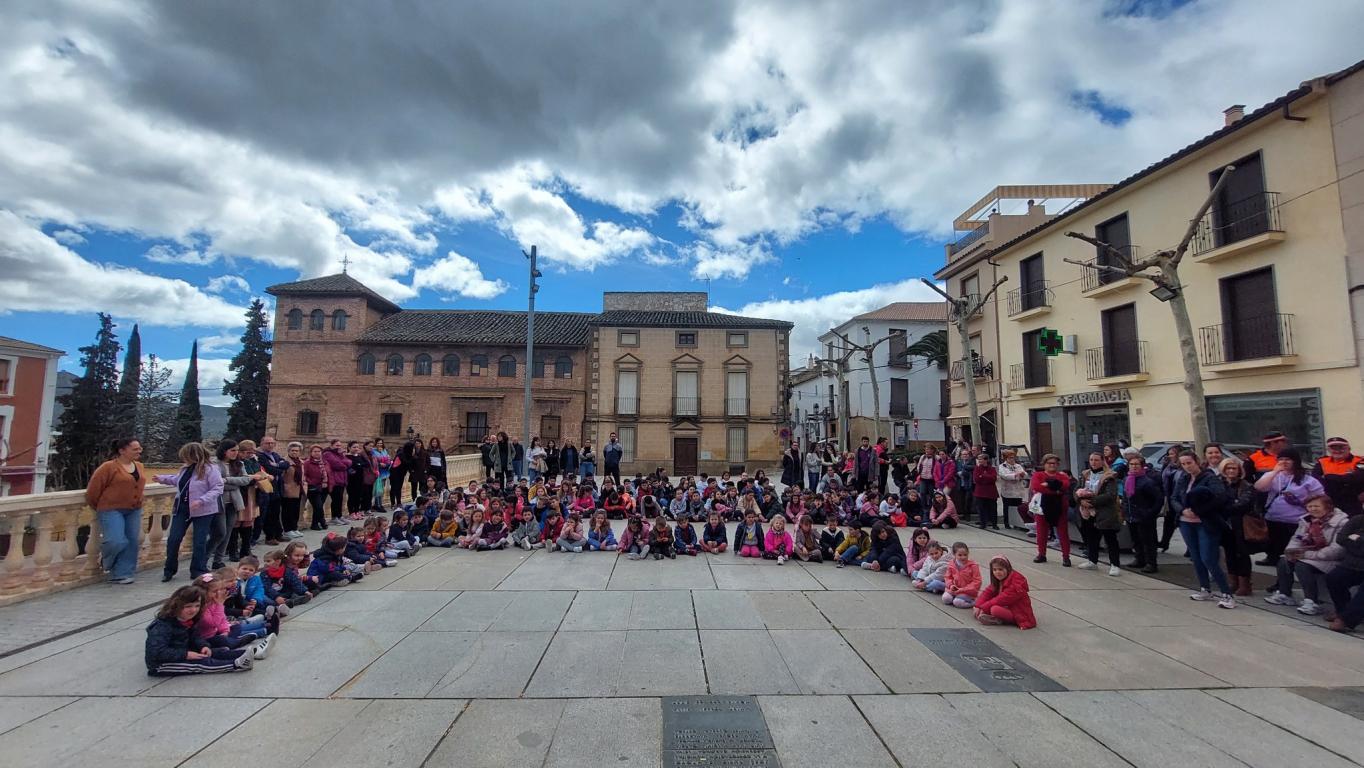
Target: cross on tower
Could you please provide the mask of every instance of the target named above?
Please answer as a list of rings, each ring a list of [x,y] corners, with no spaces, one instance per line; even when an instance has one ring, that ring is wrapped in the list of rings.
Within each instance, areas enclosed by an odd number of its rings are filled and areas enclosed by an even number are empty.
[[[347,274],[350,261],[348,254],[344,254],[342,260],[343,274]]]

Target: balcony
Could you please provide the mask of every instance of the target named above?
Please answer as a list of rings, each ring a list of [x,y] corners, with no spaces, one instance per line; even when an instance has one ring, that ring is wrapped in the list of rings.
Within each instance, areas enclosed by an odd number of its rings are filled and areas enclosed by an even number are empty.
[[[1041,366],[1030,366],[1024,363],[1012,364],[1010,368],[1010,394],[1016,397],[1024,397],[1054,393],[1056,388],[1052,374],[1052,358],[1047,358]]]
[[[637,417],[639,412],[639,399],[636,397],[630,397],[616,396],[615,415],[619,417]]]
[[[961,296],[966,299],[969,305],[977,307],[975,311],[967,317],[973,320],[983,317],[984,313],[984,306],[980,304],[981,295],[978,293],[968,293]]]
[[[694,418],[699,416],[699,397],[691,397],[675,396],[673,406],[673,416],[676,418]]]
[[[1084,296],[1092,298],[1113,294],[1137,286],[1142,282],[1142,278],[1121,276],[1107,270],[1082,267],[1081,291]],[[1130,261],[1137,261],[1140,257],[1139,247],[1129,245],[1116,248]],[[1084,262],[1088,264],[1102,264],[1118,266],[1108,259],[1096,258]]]
[[[1088,382],[1096,386],[1109,386],[1146,381],[1150,378],[1146,352],[1147,341],[1136,341],[1087,349],[1085,355]]]
[[[1019,321],[1049,313],[1054,301],[1054,296],[1048,281],[1037,281],[1028,286],[1015,289],[1007,293],[1006,298],[1007,311],[1010,318]]]
[[[728,417],[747,417],[749,414],[749,399],[745,397],[743,398],[726,398],[725,403],[725,415]]]
[[[1225,373],[1290,365],[1296,362],[1293,333],[1294,316],[1290,314],[1268,314],[1262,316],[1200,328],[1198,335],[1199,360],[1205,370],[1214,373]]]
[[[1190,246],[1193,261],[1207,263],[1253,252],[1285,239],[1280,220],[1278,192],[1262,192],[1250,197],[1223,205],[1215,205],[1200,222]]]
[[[972,363],[973,378],[979,380],[983,379],[988,380],[994,378],[994,363],[977,358]],[[965,366],[961,360],[952,362],[949,377],[954,386],[960,384],[964,379]]]
[[[913,414],[910,405],[907,401],[900,401],[892,400],[889,405],[889,415],[892,417],[909,417]]]
[[[948,255],[949,259],[954,259],[959,255],[970,249],[989,234],[989,227],[988,223],[982,223],[953,243],[948,245]]]

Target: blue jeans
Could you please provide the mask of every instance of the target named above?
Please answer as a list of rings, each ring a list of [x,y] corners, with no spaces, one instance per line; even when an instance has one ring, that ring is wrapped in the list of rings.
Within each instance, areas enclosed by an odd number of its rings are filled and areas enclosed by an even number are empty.
[[[589,475],[595,476],[595,462],[588,461],[584,461],[580,463],[579,471],[580,469],[580,476],[585,477]]]
[[[858,546],[849,546],[839,557],[840,561],[847,565],[861,565],[862,559],[858,557],[860,550]]]
[[[101,550],[101,563],[112,579],[132,578],[136,570],[138,557],[140,531],[142,520],[142,509],[119,509],[98,511],[98,516],[102,533]]]
[[[939,594],[943,593],[945,591],[946,585],[944,581],[940,579],[932,579],[925,584],[925,591],[932,593]]]
[[[523,464],[523,460],[513,460],[513,470],[515,476],[518,480],[525,475],[522,474]]]
[[[1221,541],[1220,530],[1206,530],[1209,525],[1202,523],[1193,523],[1181,520],[1179,524],[1179,529],[1191,557],[1200,587],[1209,590],[1210,580],[1215,581],[1221,593],[1230,594],[1231,590],[1225,574],[1220,564],[1220,549]]]
[[[172,578],[177,574],[179,563],[178,557],[183,538],[192,525],[192,551],[190,567],[191,578],[197,578],[208,571],[208,545],[215,515],[201,516],[191,518],[173,514],[166,542],[166,558],[163,570],[164,575]]]

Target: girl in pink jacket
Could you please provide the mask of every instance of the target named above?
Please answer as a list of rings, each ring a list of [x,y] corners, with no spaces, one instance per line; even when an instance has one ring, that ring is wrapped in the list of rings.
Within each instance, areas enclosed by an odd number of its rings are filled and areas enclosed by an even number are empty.
[[[763,559],[776,560],[779,565],[784,563],[793,553],[794,543],[790,534],[785,529],[786,519],[782,514],[778,513],[773,515],[764,540],[764,546]]]
[[[959,608],[972,608],[982,585],[982,575],[978,564],[970,559],[968,546],[962,542],[957,542],[952,545],[952,557],[948,564],[945,579],[946,586],[943,595],[943,603]]]

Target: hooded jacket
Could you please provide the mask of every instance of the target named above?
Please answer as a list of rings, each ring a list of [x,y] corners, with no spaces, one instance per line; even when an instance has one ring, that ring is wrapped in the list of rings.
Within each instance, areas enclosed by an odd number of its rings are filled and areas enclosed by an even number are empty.
[[[982,584],[981,570],[978,563],[968,559],[964,565],[960,564],[956,557],[949,557],[945,580],[946,586],[946,591],[956,595],[974,598],[978,595]]]
[[[996,588],[993,583],[985,586],[975,604],[975,608],[987,614],[996,605],[1011,610],[1018,628],[1023,629],[1035,628],[1037,624],[1028,592],[1028,583],[1025,577],[1010,566],[1010,573]],[[1002,560],[1008,565],[1008,559],[1001,557],[996,557],[991,562]]]

